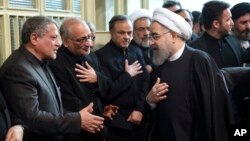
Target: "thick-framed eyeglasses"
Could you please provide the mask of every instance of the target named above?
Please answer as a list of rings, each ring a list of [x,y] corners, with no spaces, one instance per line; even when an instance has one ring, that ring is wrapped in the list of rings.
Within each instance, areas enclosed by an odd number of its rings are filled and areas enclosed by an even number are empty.
[[[89,35],[88,36],[82,37],[78,39],[69,39],[76,42],[79,44],[81,44],[87,42],[88,40],[92,40],[93,38],[93,36]]]
[[[149,40],[151,40],[152,42],[152,40],[156,41],[160,39],[162,35],[164,35],[168,33],[171,33],[171,31],[168,31],[161,34],[155,33],[154,33],[149,36]]]

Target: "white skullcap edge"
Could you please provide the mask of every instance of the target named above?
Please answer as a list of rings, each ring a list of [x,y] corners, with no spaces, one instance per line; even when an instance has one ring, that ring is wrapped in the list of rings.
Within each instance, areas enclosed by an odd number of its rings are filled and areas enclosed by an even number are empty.
[[[141,9],[137,10],[130,14],[129,17],[134,25],[134,22],[138,19],[143,18],[143,17],[151,19],[151,15],[153,14],[150,14],[149,10],[145,9]]]
[[[185,39],[186,41],[189,40],[192,34],[192,30],[190,25],[184,20],[184,18],[173,12],[165,8],[157,8],[156,10],[155,8],[153,15],[152,20],[160,23],[169,29],[175,32]]]

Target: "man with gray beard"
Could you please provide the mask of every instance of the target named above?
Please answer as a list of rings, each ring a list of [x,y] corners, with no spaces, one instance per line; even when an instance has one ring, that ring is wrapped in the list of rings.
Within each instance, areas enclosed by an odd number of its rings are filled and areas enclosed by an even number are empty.
[[[246,2],[242,2],[235,5],[231,8],[232,18],[234,22],[233,31],[234,35],[236,36],[240,43],[244,51],[249,52],[250,52],[250,17],[250,3]],[[250,66],[249,62],[248,64],[244,64],[244,66]]]
[[[146,9],[139,9],[130,14],[129,18],[131,19],[133,26],[133,39],[131,42],[131,44],[138,47],[143,53],[143,55],[146,66],[147,71],[150,73],[153,71],[152,54],[152,50],[149,45],[149,28],[151,21],[151,16],[150,12]]]
[[[229,99],[223,78],[214,61],[208,54],[202,51],[194,49],[187,45],[186,41],[190,39],[192,32],[190,25],[180,16],[164,8],[159,8],[154,11],[150,28],[150,46],[153,50],[153,61],[157,67],[152,73],[152,80],[155,83],[148,94],[146,99],[151,109],[154,127],[154,129],[150,137],[151,141],[165,141],[169,140],[174,141],[227,141],[229,140],[227,127],[233,122],[230,106]]]
[[[242,2],[235,5],[231,8],[232,18],[234,22],[233,32],[235,35],[239,40],[242,46],[242,47],[246,49],[250,47],[250,42],[249,44],[250,38],[250,3],[246,2]]]

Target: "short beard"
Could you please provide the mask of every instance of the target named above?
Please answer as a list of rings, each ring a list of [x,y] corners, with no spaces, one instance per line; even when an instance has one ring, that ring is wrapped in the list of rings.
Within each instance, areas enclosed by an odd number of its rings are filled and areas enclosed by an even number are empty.
[[[159,66],[163,64],[164,62],[168,60],[169,56],[170,56],[169,53],[167,53],[163,51],[158,50],[153,52],[152,62],[157,66]]]
[[[149,48],[150,47],[149,40],[147,41],[143,41],[141,42],[141,46],[145,48]]]
[[[139,45],[145,48],[149,48],[150,47],[149,40],[145,41],[144,41],[138,37],[136,36],[135,35],[134,40],[138,45]]]

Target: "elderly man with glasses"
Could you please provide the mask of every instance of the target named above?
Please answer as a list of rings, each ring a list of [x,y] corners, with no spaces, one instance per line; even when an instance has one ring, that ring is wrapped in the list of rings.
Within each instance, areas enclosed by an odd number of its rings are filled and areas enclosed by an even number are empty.
[[[90,121],[94,120],[93,115],[102,116],[104,111],[103,101],[101,99],[104,93],[104,88],[108,87],[108,82],[105,76],[101,73],[98,61],[94,53],[90,51],[92,45],[92,41],[93,37],[89,28],[85,21],[81,19],[77,18],[69,18],[64,20],[60,28],[60,34],[63,42],[62,46],[58,49],[57,58],[49,64],[53,71],[62,94],[62,102],[64,110],[69,112],[77,111],[82,108],[87,106],[91,103],[94,103],[93,109],[85,116]],[[104,127],[101,131],[93,130],[82,130],[80,134],[72,134],[64,137],[64,140],[71,140],[78,141],[83,140],[100,141],[104,140],[108,130]],[[111,105],[110,107],[105,109],[106,110],[111,109],[111,115],[115,114],[117,107]],[[108,117],[112,119],[112,116]]]

